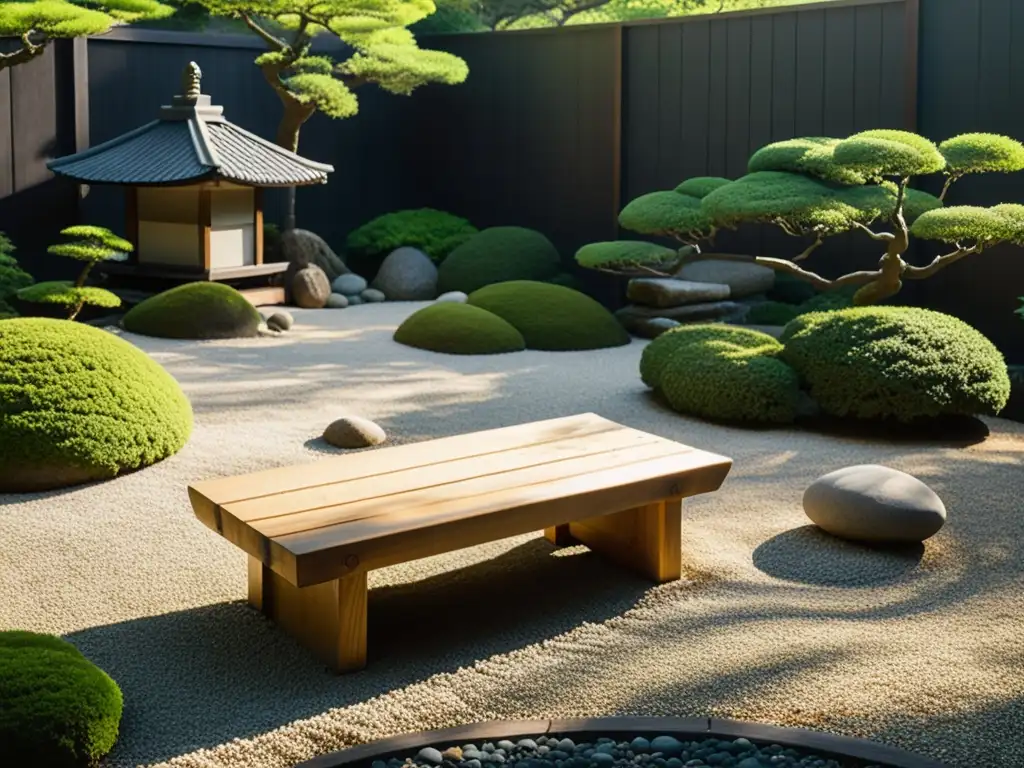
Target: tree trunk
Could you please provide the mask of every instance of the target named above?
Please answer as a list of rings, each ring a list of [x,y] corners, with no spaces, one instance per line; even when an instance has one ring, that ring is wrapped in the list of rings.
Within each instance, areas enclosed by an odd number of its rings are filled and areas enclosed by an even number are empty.
[[[301,127],[312,115],[315,111],[315,106],[305,104],[294,99],[290,99],[286,101],[282,98],[284,102],[284,113],[278,128],[276,139],[278,145],[292,152],[297,152]],[[287,191],[286,211],[283,231],[289,231],[296,228],[296,187],[289,187]]]

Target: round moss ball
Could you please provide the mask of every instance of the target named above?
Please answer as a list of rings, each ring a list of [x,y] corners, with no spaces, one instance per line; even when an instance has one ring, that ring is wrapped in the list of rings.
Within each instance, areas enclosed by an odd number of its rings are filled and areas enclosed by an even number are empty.
[[[0,632],[0,753],[14,766],[45,766],[49,768],[84,768],[96,765],[113,747],[117,739],[123,704],[121,691],[114,681],[86,658],[71,644],[57,637],[18,631]]]
[[[471,237],[453,250],[440,266],[438,280],[438,293],[457,291],[468,293],[491,284],[517,280],[545,281],[554,278],[562,271],[559,253],[551,242],[541,233],[527,228],[506,226],[486,229]]]
[[[507,321],[522,334],[528,349],[557,351],[586,350],[620,346],[630,343],[631,336],[608,310],[592,298],[575,290],[554,284],[522,280],[491,285],[473,292],[468,297],[468,304],[491,312]]]
[[[194,340],[251,337],[257,336],[261,317],[255,308],[238,290],[224,284],[208,282],[194,282],[182,285],[151,297],[131,309],[123,318],[123,328],[133,333],[156,337]]]
[[[485,310],[464,303],[442,302],[425,307],[412,314],[399,326],[394,335],[394,340],[405,345],[441,353],[470,355],[491,354],[521,351],[526,347],[522,334],[501,318]]]
[[[659,335],[646,346],[641,354],[640,367],[641,378],[644,384],[653,389],[659,389],[662,370],[672,355],[682,347],[709,341],[724,341],[738,347],[749,349],[759,349],[767,344],[776,343],[772,337],[762,332],[746,328],[722,324],[689,324],[673,328]]]
[[[42,318],[15,318],[0,323],[0,492],[23,492],[44,490],[113,477],[121,472],[145,467],[178,452],[186,443],[192,428],[192,408],[178,384],[163,368],[135,346],[106,331],[70,321]]]
[[[781,357],[796,370],[823,411],[834,416],[868,419],[889,418],[905,421],[948,415],[971,416],[997,413],[1005,406],[1011,389],[1004,356],[984,335],[957,318],[920,308],[879,306],[853,308],[803,314],[787,325],[780,339],[785,346]]]

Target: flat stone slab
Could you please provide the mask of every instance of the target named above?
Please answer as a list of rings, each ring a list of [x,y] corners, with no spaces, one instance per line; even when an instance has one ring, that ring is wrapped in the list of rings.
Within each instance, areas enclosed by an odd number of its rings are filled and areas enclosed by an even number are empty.
[[[717,260],[711,257],[687,263],[678,272],[676,276],[681,280],[729,285],[730,296],[735,299],[765,293],[771,290],[775,281],[775,273],[771,268],[748,261]]]
[[[809,518],[826,532],[842,538],[873,543],[919,543],[936,534],[946,521],[946,511],[943,503],[936,493],[921,481],[906,473],[879,465],[857,465],[838,470],[820,477],[809,486],[803,495],[803,507]]]
[[[663,308],[724,300],[730,297],[729,285],[718,283],[698,282],[668,278],[634,278],[627,285],[627,297],[632,301],[646,306]]]
[[[743,309],[744,305],[730,301],[718,301],[716,302],[707,302],[675,307],[651,307],[636,305],[629,305],[617,311],[616,315],[624,325],[633,320],[658,317],[684,322],[718,318],[735,313]]]
[[[665,332],[681,325],[678,321],[665,318],[631,318],[625,326],[626,330],[633,334],[642,338],[653,339]]]

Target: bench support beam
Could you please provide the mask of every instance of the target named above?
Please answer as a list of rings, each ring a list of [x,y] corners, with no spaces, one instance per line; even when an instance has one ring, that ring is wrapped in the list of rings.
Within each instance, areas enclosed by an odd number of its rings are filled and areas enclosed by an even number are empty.
[[[636,571],[658,583],[678,580],[681,576],[681,500],[668,500],[636,508],[545,529],[545,536],[558,546],[582,544],[601,555]]]
[[[296,638],[336,672],[355,671],[366,667],[367,633],[367,571],[357,571],[335,580],[307,587],[296,587],[268,568],[259,560],[250,556],[248,569],[249,603]]]

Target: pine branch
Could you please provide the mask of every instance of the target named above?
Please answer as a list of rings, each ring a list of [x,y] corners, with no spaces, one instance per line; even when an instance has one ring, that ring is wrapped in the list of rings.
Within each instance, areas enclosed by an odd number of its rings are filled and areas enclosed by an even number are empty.
[[[874,240],[886,242],[890,242],[896,238],[892,233],[877,233],[875,232],[867,226],[857,221],[852,221],[853,225],[865,233]]]
[[[922,267],[907,265],[903,272],[903,277],[910,279],[924,279],[930,277],[939,271],[969,255],[982,252],[982,247],[979,243],[967,248],[959,247],[957,251],[935,257],[930,263]]]

